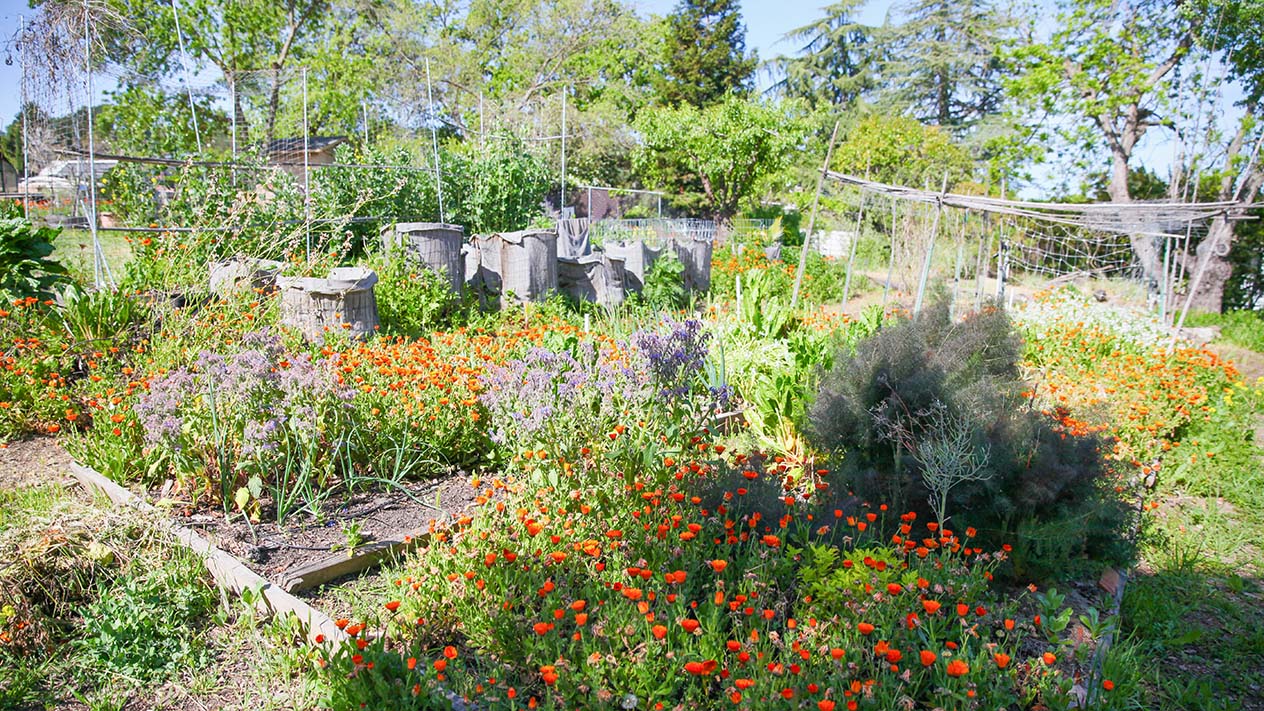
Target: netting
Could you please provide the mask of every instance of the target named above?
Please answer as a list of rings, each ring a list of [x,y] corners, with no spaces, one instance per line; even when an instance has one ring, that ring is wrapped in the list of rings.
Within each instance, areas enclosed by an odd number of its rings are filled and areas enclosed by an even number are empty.
[[[813,235],[812,245],[823,258],[846,263],[847,293],[862,295],[862,303],[877,302],[919,310],[936,291],[957,311],[981,306],[986,299],[1022,299],[1049,285],[1074,281],[1110,280],[1131,284],[1165,320],[1178,308],[1180,294],[1188,288],[1190,253],[1205,234],[1211,221],[1230,207],[1232,203],[1179,203],[1077,204],[1042,203],[946,193],[876,183],[831,172],[832,186],[827,199],[834,207]]]

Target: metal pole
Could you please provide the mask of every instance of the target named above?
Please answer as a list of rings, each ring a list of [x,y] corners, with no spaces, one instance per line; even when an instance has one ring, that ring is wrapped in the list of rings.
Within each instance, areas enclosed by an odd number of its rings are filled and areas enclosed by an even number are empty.
[[[1160,286],[1161,291],[1159,302],[1159,318],[1161,323],[1167,325],[1167,304],[1170,286],[1169,281],[1169,272],[1171,256],[1171,236],[1164,236],[1163,264],[1163,280]]]
[[[848,263],[846,272],[842,302],[844,308],[848,300],[858,242],[860,237],[863,218],[863,212],[867,195],[862,189],[854,234],[850,246]]]
[[[308,96],[307,67],[302,68],[303,128],[304,155],[303,159],[304,181],[305,213],[304,217],[305,223],[307,261],[310,266],[311,258],[311,200],[309,178],[309,137],[310,133],[308,121]]]
[[[87,0],[85,0],[84,7],[85,65],[87,87],[86,105],[87,109],[88,159],[88,204],[85,209],[94,248],[94,285],[100,289],[102,285],[101,251],[97,228],[97,212],[95,188],[96,177],[95,170],[94,115],[92,104],[94,90],[92,78],[91,53],[90,10]]]
[[[946,171],[942,178],[941,192],[936,201],[936,209],[933,216],[930,234],[930,241],[924,261],[920,277],[914,308],[914,314],[920,313],[923,302],[925,289],[929,274],[934,252],[937,233],[943,209],[942,199],[946,191],[948,177]]]
[[[985,249],[985,243],[990,242],[990,236],[986,241],[983,235],[980,235],[976,261],[975,309],[977,311],[982,307],[983,287],[986,272]],[[967,212],[965,216],[967,224],[969,213]]]
[[[962,267],[964,256],[964,222],[962,225],[957,242],[957,254],[953,292],[950,304],[950,316],[955,316],[957,299],[958,299],[961,279]]]
[[[24,15],[19,17],[20,27],[19,60],[21,64],[21,80],[20,89],[21,97],[23,168],[23,202],[24,218],[29,220],[30,189],[29,156],[29,127],[27,80],[28,63],[26,59],[26,28]]]
[[[564,215],[564,210],[566,198],[565,194],[566,184],[566,136],[567,92],[564,87],[562,91],[561,138],[561,178],[559,198],[559,216]]]
[[[884,311],[888,300],[894,265],[896,249],[896,242],[898,211],[898,201],[896,197],[892,195],[892,216],[891,239],[889,254],[888,267],[886,278],[884,283],[883,302],[883,307]]]
[[[192,92],[187,65],[187,54],[180,24],[177,0],[171,2],[179,47],[181,55],[181,65],[182,79],[185,83],[198,154],[202,154],[202,146],[195,105]]]
[[[818,182],[810,216],[808,230],[805,235],[797,269],[792,295],[791,311],[796,309],[805,270],[808,253],[813,235],[820,197],[830,164],[840,122],[836,121],[830,139],[825,160]]]
[[[362,106],[364,117],[364,138],[366,150],[370,143],[370,138],[369,117],[367,107],[367,100],[362,98]]]
[[[434,163],[434,171],[439,212],[439,221],[442,223],[446,222],[443,201],[440,160],[437,139],[437,129],[434,116],[429,114],[428,119],[431,128]],[[425,58],[428,106],[428,114],[432,113],[434,109],[429,57]]]

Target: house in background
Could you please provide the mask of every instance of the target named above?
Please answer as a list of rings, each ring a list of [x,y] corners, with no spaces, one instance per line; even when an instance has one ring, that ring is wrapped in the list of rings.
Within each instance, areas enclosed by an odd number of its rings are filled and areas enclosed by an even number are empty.
[[[280,166],[288,173],[301,181],[304,169],[304,152],[306,148],[306,164],[311,167],[333,164],[335,149],[348,140],[346,136],[329,136],[327,137],[308,137],[306,140],[302,137],[276,139],[266,145],[265,153],[269,162]]]

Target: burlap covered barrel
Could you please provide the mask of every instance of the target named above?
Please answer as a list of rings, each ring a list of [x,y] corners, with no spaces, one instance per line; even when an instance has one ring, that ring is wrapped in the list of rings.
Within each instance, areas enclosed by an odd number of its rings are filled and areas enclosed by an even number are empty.
[[[608,308],[614,308],[622,304],[625,294],[625,270],[623,260],[600,252],[596,252],[573,258],[558,258],[558,281],[560,291],[577,300],[593,302]]]
[[[325,279],[306,277],[277,277],[277,286],[281,293],[280,315],[282,323],[298,329],[309,339],[317,339],[328,331],[345,332],[354,337],[363,337],[375,331],[379,323],[376,302],[373,288],[379,279],[374,271],[358,267],[334,268]]]
[[[428,268],[444,272],[454,292],[459,292],[464,280],[465,265],[461,247],[465,244],[464,227],[457,225],[438,223],[414,222],[396,224],[383,227],[381,233],[383,246],[387,253],[402,252],[406,258]]]
[[[605,252],[613,259],[620,259],[624,265],[625,290],[639,292],[643,289],[645,279],[658,256],[662,254],[663,247],[654,247],[641,240],[621,240],[608,243],[605,248]]]
[[[702,292],[710,289],[713,245],[712,240],[690,236],[675,237],[672,241],[673,249],[684,267],[684,285],[687,290]]]
[[[239,257],[223,261],[211,262],[208,267],[209,275],[209,288],[212,293],[221,296],[227,296],[244,290],[269,290],[275,287],[277,276],[284,267],[283,263],[277,261]]]
[[[518,301],[537,301],[545,299],[558,288],[557,234],[554,230],[535,229],[476,237],[475,243],[479,256],[478,281],[490,292],[499,294],[503,297],[512,294]]]

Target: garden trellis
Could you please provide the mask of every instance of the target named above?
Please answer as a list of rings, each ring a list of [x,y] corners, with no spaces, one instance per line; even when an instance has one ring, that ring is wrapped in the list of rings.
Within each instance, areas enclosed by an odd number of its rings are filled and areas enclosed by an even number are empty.
[[[299,66],[231,72],[193,60],[176,16],[175,59],[166,73],[149,75],[109,62],[104,44],[112,33],[134,34],[130,18],[111,16],[108,8],[68,3],[20,26],[9,43],[21,66],[23,158],[18,192],[29,217],[84,231],[92,245],[94,281],[99,287],[113,285],[118,259],[112,269],[98,235],[113,232],[142,238],[147,233],[253,234],[270,251],[243,256],[280,258],[278,243],[309,258],[352,229],[363,240],[376,242],[377,229],[396,222],[443,221],[453,215],[446,184],[463,177],[445,174],[439,132],[458,132],[480,144],[514,138],[533,146],[531,153],[561,160],[561,205],[567,204],[565,95],[544,97],[563,106],[561,123],[540,120],[539,106],[522,107],[518,132],[503,129],[515,116],[484,116],[480,106],[478,127],[467,127],[438,94],[414,106],[384,97],[345,94],[335,78]],[[411,189],[424,197],[422,211],[377,198]],[[272,202],[272,214],[263,218],[247,209],[250,203]],[[232,190],[212,196],[206,185],[230,179]],[[197,211],[198,220],[172,214],[172,204]],[[336,183],[337,200],[322,201],[322,188]],[[129,200],[151,212],[128,211]]]
[[[980,306],[987,297],[1013,301],[1013,284],[1022,284],[1028,275],[1059,283],[1081,277],[1120,278],[1143,283],[1161,319],[1169,322],[1180,303],[1178,297],[1199,268],[1192,251],[1213,220],[1241,206],[1235,202],[1046,203],[892,185],[831,171],[826,174],[834,186],[842,186],[845,206],[837,223],[844,228],[812,235],[819,252],[848,261],[848,284],[854,273],[866,275],[882,285],[884,305],[901,292],[909,296],[918,310],[930,286],[939,281],[949,285],[953,307]],[[1161,261],[1160,273],[1146,278],[1135,249],[1135,240],[1146,240]]]

